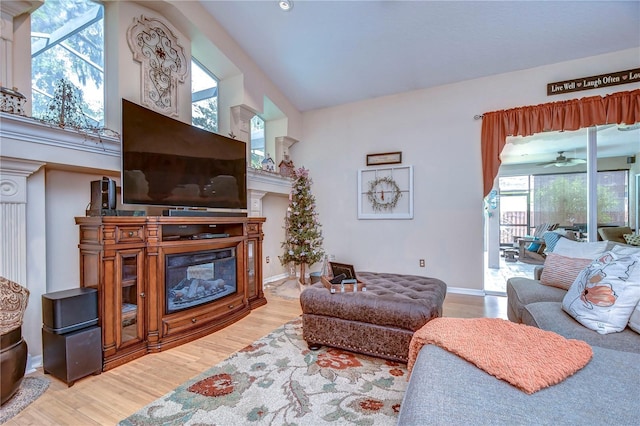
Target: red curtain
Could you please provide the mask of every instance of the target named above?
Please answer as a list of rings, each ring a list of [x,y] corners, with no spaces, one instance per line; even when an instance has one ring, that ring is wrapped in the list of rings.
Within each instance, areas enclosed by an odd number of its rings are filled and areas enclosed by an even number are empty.
[[[516,108],[485,113],[483,117],[481,138],[484,194],[486,197],[491,190],[500,165],[500,157],[508,136],[528,136],[545,131],[570,131],[595,125],[614,124],[633,124],[640,121],[640,89],[631,91],[614,93],[609,95],[588,97],[577,99]]]

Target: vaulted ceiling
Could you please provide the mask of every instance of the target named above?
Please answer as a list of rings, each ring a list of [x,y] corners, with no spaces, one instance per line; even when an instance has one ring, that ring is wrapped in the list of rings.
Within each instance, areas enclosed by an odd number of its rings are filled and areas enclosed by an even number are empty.
[[[301,112],[351,102],[597,55],[640,46],[640,1],[314,1],[293,0],[293,8],[287,12],[281,10],[276,0],[248,1],[202,1],[203,5]],[[546,143],[548,161],[556,157],[556,152],[571,144],[566,135],[546,135],[547,139],[557,142],[557,146]],[[602,134],[614,137],[639,138],[640,132],[621,132],[614,129]],[[516,156],[505,161],[524,161],[516,148]]]
[[[281,11],[276,0],[246,1],[202,1],[203,5],[301,112],[350,102],[571,60],[640,46],[640,1],[313,1],[293,0],[294,7],[288,12]]]

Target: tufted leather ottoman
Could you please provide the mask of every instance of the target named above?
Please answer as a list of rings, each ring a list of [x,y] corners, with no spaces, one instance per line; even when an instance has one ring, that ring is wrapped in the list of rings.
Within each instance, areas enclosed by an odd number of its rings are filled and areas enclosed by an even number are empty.
[[[383,273],[357,272],[358,279],[366,284],[367,292],[349,292],[332,294],[322,283],[316,283],[305,289],[300,296],[303,315],[303,337],[309,345],[325,345],[406,363],[408,358],[409,344],[414,332],[430,320],[442,316],[442,307],[446,292],[446,284],[441,280],[419,276]]]

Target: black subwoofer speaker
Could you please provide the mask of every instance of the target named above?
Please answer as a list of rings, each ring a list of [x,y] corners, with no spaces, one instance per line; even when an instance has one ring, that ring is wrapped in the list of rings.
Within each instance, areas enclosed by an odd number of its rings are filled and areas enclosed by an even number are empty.
[[[101,374],[102,367],[101,328],[95,326],[64,334],[58,334],[50,332],[43,328],[42,332],[43,344],[43,369],[46,374],[51,374],[64,382],[69,386],[73,385],[76,380],[92,374]]]

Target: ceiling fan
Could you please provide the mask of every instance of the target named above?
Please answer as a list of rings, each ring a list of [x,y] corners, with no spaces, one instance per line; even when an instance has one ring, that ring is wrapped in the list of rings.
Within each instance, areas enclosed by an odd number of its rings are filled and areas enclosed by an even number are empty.
[[[558,155],[555,160],[548,162],[538,164],[538,166],[549,167],[553,166],[560,167],[565,167],[577,165],[586,163],[586,160],[582,159],[574,158],[568,158],[563,155],[564,151],[558,151]]]

